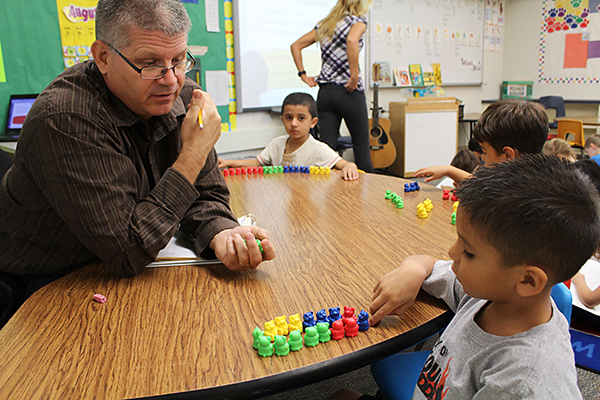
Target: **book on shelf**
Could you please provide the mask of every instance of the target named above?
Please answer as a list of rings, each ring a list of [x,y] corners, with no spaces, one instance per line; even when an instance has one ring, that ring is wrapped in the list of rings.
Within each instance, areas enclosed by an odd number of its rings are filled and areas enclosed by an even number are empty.
[[[434,83],[437,85],[442,85],[442,81],[441,64],[439,63],[433,63],[432,65],[434,77]]]
[[[432,66],[423,66],[422,69],[423,84],[426,85],[431,85],[435,84],[434,72]]]
[[[401,66],[403,67],[399,67],[394,70],[394,77],[395,85],[398,86],[409,86],[411,85],[411,81],[408,68],[407,66]]]
[[[420,64],[410,64],[409,67],[409,71],[412,85],[417,86],[422,86],[423,84],[422,69]]]
[[[393,85],[393,74],[390,65],[390,61],[379,61],[375,64],[379,64],[380,68],[379,72],[380,76],[379,85],[381,87],[389,87]]]

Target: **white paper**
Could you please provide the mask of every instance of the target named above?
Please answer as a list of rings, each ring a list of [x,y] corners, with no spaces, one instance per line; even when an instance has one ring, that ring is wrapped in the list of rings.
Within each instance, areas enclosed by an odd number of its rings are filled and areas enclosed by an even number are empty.
[[[220,32],[219,22],[219,9],[218,11],[219,1],[217,0],[205,0],[206,27],[208,32]]]
[[[205,78],[206,76],[206,90],[210,95],[216,106],[225,106],[229,104],[229,92],[228,88],[229,76],[227,71],[206,71]]]
[[[165,248],[159,252],[155,261],[146,267],[180,266],[185,265],[196,265],[220,263],[219,259],[203,259],[198,256],[193,249],[193,243],[185,237],[183,233],[176,229],[175,233]],[[242,226],[252,226],[256,225],[256,217],[252,214],[248,214],[238,218],[238,223]]]
[[[451,178],[447,177],[446,177],[435,187],[441,189],[447,188],[451,188],[452,191],[455,187],[454,186],[454,182]]]
[[[593,291],[600,286],[600,262],[590,259],[583,265],[580,271],[585,277],[586,283],[589,288]],[[584,305],[578,297],[576,288],[574,284],[571,284],[570,289],[572,293],[573,300],[572,301],[573,305],[596,315],[600,316],[600,305],[593,308],[589,308]]]

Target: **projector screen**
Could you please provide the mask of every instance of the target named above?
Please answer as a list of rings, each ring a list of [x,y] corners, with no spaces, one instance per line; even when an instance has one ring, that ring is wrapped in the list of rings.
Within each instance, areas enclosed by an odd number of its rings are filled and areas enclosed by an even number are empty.
[[[237,111],[280,107],[283,100],[288,94],[297,91],[309,93],[316,97],[318,88],[309,88],[297,75],[297,71],[290,50],[291,44],[313,28],[322,19],[327,15],[338,0],[234,0],[234,38]],[[316,44],[303,50],[304,67],[310,77],[320,73],[320,50]]]

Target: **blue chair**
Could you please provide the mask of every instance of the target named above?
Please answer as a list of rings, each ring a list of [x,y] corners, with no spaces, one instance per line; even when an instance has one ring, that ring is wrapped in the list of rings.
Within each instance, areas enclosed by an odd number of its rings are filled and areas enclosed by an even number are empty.
[[[351,136],[338,136],[335,151],[341,156],[343,156],[344,151],[353,148]],[[310,133],[315,139],[320,140],[319,127],[319,123],[313,128],[311,128]]]
[[[352,142],[352,138],[349,136],[340,136],[337,141],[336,146],[336,151],[340,154],[338,155],[343,156],[343,152],[348,149],[350,149],[353,147]]]
[[[416,384],[424,364],[432,351],[419,351],[413,352],[397,353],[371,365],[371,372],[378,386],[381,393],[386,400],[408,400],[412,399]],[[552,288],[551,295],[561,313],[564,314],[570,324],[572,309],[572,295],[570,291],[564,283],[559,283]]]
[[[563,97],[557,96],[544,96],[539,98],[538,102],[542,105],[547,109],[554,109],[556,113],[555,117],[557,118],[566,116],[564,101]],[[558,129],[558,123],[553,121],[549,123],[549,129]],[[547,139],[551,139],[557,137],[554,135],[549,135]]]
[[[561,313],[564,315],[569,323],[569,325],[571,321],[572,309],[572,294],[569,288],[562,282],[557,284],[552,288],[551,295]]]

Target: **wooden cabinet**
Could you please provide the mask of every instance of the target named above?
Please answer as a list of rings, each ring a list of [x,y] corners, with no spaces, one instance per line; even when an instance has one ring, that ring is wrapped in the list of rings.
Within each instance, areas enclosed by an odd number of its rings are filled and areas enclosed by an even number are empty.
[[[396,161],[389,167],[389,171],[398,176],[406,178],[413,177],[415,172],[420,168],[439,165],[449,165],[457,151],[458,135],[458,103],[454,97],[408,98],[406,102],[389,102],[389,115],[391,124],[390,137],[393,141],[397,151]]]

